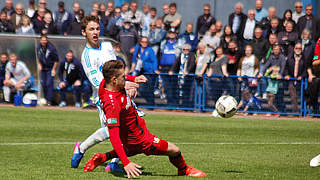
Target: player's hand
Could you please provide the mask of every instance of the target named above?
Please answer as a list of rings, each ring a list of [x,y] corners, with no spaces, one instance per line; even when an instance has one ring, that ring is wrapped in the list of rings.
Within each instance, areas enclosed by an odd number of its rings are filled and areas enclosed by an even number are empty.
[[[135,178],[139,176],[142,172],[141,172],[140,168],[142,168],[142,167],[132,162],[129,163],[129,164],[124,167],[124,169],[126,172],[128,176],[128,178],[132,178],[131,177]]]
[[[131,98],[135,98],[137,95],[137,89],[128,89],[127,92],[129,97]]]
[[[126,81],[125,86],[125,88],[126,90],[139,88],[139,84],[138,84],[134,82],[132,82]]]
[[[65,82],[60,82],[59,85],[60,89],[61,88],[67,87],[66,86]]]
[[[287,74],[285,77],[286,80],[289,80],[290,78],[289,74],[288,76]]]
[[[143,83],[147,82],[147,78],[143,75],[139,75],[141,76],[137,76],[135,79],[135,83]]]

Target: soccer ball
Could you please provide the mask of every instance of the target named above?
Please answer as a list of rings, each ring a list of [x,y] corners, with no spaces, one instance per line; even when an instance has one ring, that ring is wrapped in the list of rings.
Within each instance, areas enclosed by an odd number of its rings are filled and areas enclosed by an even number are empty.
[[[217,101],[215,105],[215,107],[219,115],[224,118],[229,118],[233,116],[237,111],[237,106],[238,104],[235,98],[231,96],[227,95],[222,95]]]

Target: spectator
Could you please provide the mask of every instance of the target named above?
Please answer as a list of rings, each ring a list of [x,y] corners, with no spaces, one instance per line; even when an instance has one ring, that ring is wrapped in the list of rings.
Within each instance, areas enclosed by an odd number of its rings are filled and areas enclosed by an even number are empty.
[[[163,4],[162,8],[163,12],[162,21],[164,21],[164,19],[168,14],[169,16],[170,11],[169,4],[165,3],[166,4]]]
[[[136,32],[140,32],[141,28],[140,30],[140,25],[142,24],[143,18],[143,13],[141,11],[137,10],[138,8],[138,3],[136,1],[132,1],[130,4],[130,11],[128,11],[128,12],[124,14],[124,19],[130,19],[132,24],[136,31]]]
[[[147,37],[148,35],[150,22],[151,22],[150,6],[149,4],[144,4],[143,7],[143,15],[144,15],[141,25],[141,36],[143,36]]]
[[[263,7],[263,1],[261,0],[256,0],[255,7],[256,7],[255,10],[255,18],[257,22],[261,22],[263,18],[267,17],[268,15],[268,11],[264,8]]]
[[[82,82],[84,79],[83,75],[84,75],[83,69],[81,64],[79,60],[75,57],[74,58],[73,52],[72,50],[68,50],[66,54],[64,59],[60,62],[59,67],[58,74],[60,82],[59,83],[58,88],[59,86],[60,98],[60,102],[59,107],[64,107],[67,105],[66,102],[66,92],[68,88],[72,87],[73,93],[75,94],[76,100],[75,107],[80,109],[81,105],[81,90]]]
[[[212,24],[209,30],[209,32],[208,30],[202,40],[203,43],[207,46],[208,50],[207,49],[208,53],[209,53],[213,54],[213,50],[214,52],[215,50],[220,44],[220,39],[216,34],[216,26],[213,24]]]
[[[40,72],[40,76],[41,80],[40,80],[44,96],[47,102],[47,106],[51,106],[53,102],[54,78],[55,77],[59,59],[58,58],[58,54],[56,49],[54,45],[48,41],[48,39],[46,35],[42,35],[40,38],[40,43],[37,48],[37,54],[38,58],[39,58],[37,62],[38,66],[38,71]]]
[[[211,60],[210,53],[207,49],[207,45],[201,42],[198,44],[198,48],[196,52],[196,61],[195,59],[196,65],[195,74],[199,77],[201,77],[207,72],[208,66],[209,65]]]
[[[170,29],[171,28],[175,28],[175,29],[179,34],[180,30],[180,26],[182,22],[182,16],[178,13],[176,12],[177,8],[177,7],[176,3],[172,3],[169,5],[170,13],[171,14],[169,14],[164,18],[163,22],[165,25],[166,30]]]
[[[298,33],[294,31],[293,30],[294,22],[292,21],[288,21],[287,25],[286,23],[285,31],[280,32],[278,35],[278,41],[281,46],[283,50],[283,52],[286,57],[293,52],[293,50],[295,43],[298,39]]]
[[[232,41],[229,42],[228,46],[225,51],[227,53],[225,53],[228,58],[227,71],[229,75],[235,75],[237,74],[237,70],[240,59],[242,57],[242,53],[239,49],[237,43],[237,42],[232,40]],[[234,83],[236,83],[235,81]]]
[[[284,12],[283,17],[280,22],[281,28],[282,30],[285,29],[286,25],[289,21],[293,22],[294,28],[295,29],[296,22],[295,24],[295,22],[292,18],[292,11],[289,9],[288,9]]]
[[[202,38],[209,29],[211,26],[211,25],[216,23],[216,19],[210,14],[211,10],[211,8],[210,4],[205,4],[203,7],[204,14],[198,17],[197,20],[196,28],[196,32],[198,35],[200,40]]]
[[[316,17],[312,15],[313,7],[311,4],[307,4],[305,9],[306,13],[307,14],[299,18],[297,25],[297,31],[299,34],[300,37],[304,29],[308,29],[310,32],[313,40],[316,41],[319,37],[319,32],[320,30],[317,18]]]
[[[121,7],[121,15],[124,16],[129,10],[129,3],[128,2],[124,2]]]
[[[149,35],[148,37],[150,46],[151,46],[155,53],[157,55],[159,51],[161,41],[165,38],[166,34],[166,32],[162,27],[162,19],[160,16],[155,22],[151,22],[150,24],[150,28]]]
[[[182,34],[179,37],[179,39],[183,45],[184,44],[186,43],[191,45],[191,52],[195,52],[197,48],[198,42],[199,41],[198,38],[197,33],[196,35],[193,31],[193,24],[191,23],[187,23],[186,27],[186,31]]]
[[[273,46],[274,44],[278,43],[278,35],[274,33],[271,33],[268,38],[269,44],[268,43],[267,53],[265,58],[266,60],[269,59],[270,55],[272,54]]]
[[[114,52],[116,56],[116,59],[122,61],[125,67],[125,73],[126,75],[130,73],[130,69],[127,67],[129,66],[131,61],[129,61],[126,57],[121,51],[121,44],[117,42],[118,43],[114,43],[113,46]]]
[[[216,26],[216,34],[220,39],[223,34],[222,26],[223,28],[223,26],[221,21],[216,21],[215,28]]]
[[[33,18],[32,16],[32,19],[36,19],[39,14],[38,12],[40,9],[44,9],[46,11],[42,13],[44,14],[43,15],[46,13],[50,13],[52,17],[52,12],[46,7],[47,3],[47,1],[45,0],[39,0],[39,8],[35,13]]]
[[[303,9],[303,5],[302,2],[298,1],[295,3],[295,10],[292,15],[292,19],[294,20],[296,24],[298,23],[298,19],[306,14],[301,10]]]
[[[46,10],[44,8],[40,8],[35,12],[37,13],[36,18],[33,19],[33,26],[35,33],[40,34],[45,25],[44,17]]]
[[[73,35],[80,36],[81,34],[81,22],[84,17],[85,13],[83,9],[80,9],[78,14],[77,14],[73,20],[73,21],[70,26],[67,34],[69,35]]]
[[[14,28],[11,22],[7,20],[7,13],[5,11],[1,11],[0,14],[0,32],[6,33],[10,33],[14,32]]]
[[[310,33],[308,29],[307,29],[303,30],[303,31],[301,35],[301,40],[303,55],[305,58],[305,59],[311,56],[312,56],[312,54],[314,50],[316,45],[314,41],[313,41]],[[306,62],[305,63],[306,65]]]
[[[265,30],[266,29],[270,29],[271,27],[270,28],[271,24],[271,20],[274,18],[277,18],[279,21],[279,19],[276,15],[276,8],[273,6],[272,6],[268,8],[268,16],[262,19],[260,23],[262,28]]]
[[[123,18],[121,14],[121,9],[118,7],[116,7],[114,11],[114,16],[109,19],[107,27],[105,30],[104,35],[114,39],[116,39],[117,36],[121,28],[122,28],[124,19]]]
[[[173,73],[177,74],[181,74],[176,78],[175,85],[172,86],[175,87],[180,87],[178,88],[182,90],[181,91],[177,92],[180,96],[180,92],[182,92],[182,102],[183,106],[188,107],[193,107],[194,105],[194,97],[192,91],[193,87],[194,77],[190,75],[195,73],[195,57],[194,53],[190,51],[192,49],[191,48],[190,44],[186,44],[184,45],[183,45],[181,54],[178,56],[175,62],[171,68],[169,72],[169,75],[173,75]]]
[[[25,14],[29,16],[29,18],[31,18],[35,15],[36,9],[35,4],[35,0],[29,0],[29,6],[27,9],[26,7]]]
[[[253,39],[254,35],[254,30],[257,24],[257,21],[255,19],[255,10],[253,9],[249,9],[248,14],[248,18],[246,20],[244,27],[243,33],[243,37],[240,39],[243,39],[242,46],[244,47],[250,43]]]
[[[231,41],[235,41],[238,45],[238,40],[236,35],[234,35],[232,30],[231,26],[227,25],[228,26],[225,26],[223,34],[221,37],[220,46],[222,46],[224,49],[225,52],[228,48],[228,46]]]
[[[134,47],[138,41],[139,36],[138,35],[137,31],[135,29],[131,24],[131,20],[129,19],[125,19],[123,29],[121,29],[119,33],[117,38],[121,45],[121,46],[126,54],[127,58],[131,60],[132,59],[132,55],[134,51]],[[131,63],[128,65],[130,69],[131,67]]]
[[[143,84],[141,88],[141,91],[143,91],[142,95],[146,100],[148,105],[153,106],[154,106],[155,103],[154,98],[154,92],[156,76],[155,73],[158,74],[160,73],[158,69],[158,60],[156,55],[153,50],[148,44],[148,38],[146,37],[141,37],[139,41],[139,45],[134,46],[134,51],[132,60],[132,64],[131,71],[133,75],[138,76],[142,74],[145,75],[148,80],[147,83]]]
[[[71,15],[72,16],[72,20],[74,23],[75,19],[77,22],[79,19],[79,15],[81,7],[80,6],[80,2],[77,1],[73,3],[73,11]]]
[[[105,16],[108,17],[108,20],[113,17],[114,17],[115,13],[115,11],[114,2],[112,1],[108,1],[107,4],[107,11],[105,12]]]
[[[282,31],[282,28],[279,22],[279,19],[278,18],[275,18],[271,19],[270,25],[269,28],[268,28],[265,30],[264,31],[263,37],[266,38],[268,38],[271,33],[276,34],[277,34]]]
[[[101,3],[100,3],[99,7],[99,11],[98,16],[99,14],[100,18],[106,20],[106,22],[103,23],[107,23],[106,14],[105,16],[105,14],[107,13],[107,7],[105,3],[103,2]]]
[[[92,9],[91,14],[92,12],[96,14],[98,15],[96,16],[99,16],[100,6],[98,2],[94,2],[92,5]]]
[[[4,85],[4,83],[6,71],[5,71],[7,63],[8,63],[8,54],[4,52],[2,54],[1,52],[0,59],[0,89],[2,89]]]
[[[17,29],[17,34],[31,35],[35,34],[34,29],[33,31],[33,26],[31,24],[31,19],[28,17],[30,16],[24,15],[22,17],[22,23],[20,27],[20,28]]]
[[[285,73],[284,71],[285,78],[286,80],[290,80],[290,78],[297,78],[298,81],[289,81],[289,91],[291,99],[291,103],[293,104],[293,109],[292,107],[293,112],[299,112],[298,107],[297,87],[301,86],[300,82],[302,78],[306,77],[306,69],[305,58],[302,52],[302,44],[299,42],[295,44],[294,51],[293,55],[289,57],[288,58],[286,62]]]
[[[11,0],[5,0],[5,7],[0,11],[5,11],[6,13],[7,20],[11,20],[11,16],[14,12],[15,13],[14,7],[13,5],[13,1]]]
[[[54,34],[58,34],[57,26],[51,21],[53,20],[51,15],[50,13],[46,13],[44,16],[44,23],[45,21],[44,27],[41,31],[41,34],[45,34],[47,35]]]
[[[229,25],[232,29],[233,34],[235,34],[239,40],[242,38],[244,27],[246,23],[247,16],[242,12],[243,6],[244,5],[240,2],[237,2],[235,6],[235,12],[230,14],[229,17]]]
[[[157,18],[157,9],[155,7],[151,7],[150,11],[151,21],[149,22],[155,22]]]
[[[10,101],[10,96],[11,90],[16,90],[17,92],[29,89],[31,84],[28,80],[31,76],[31,74],[28,68],[24,62],[20,61],[14,53],[9,54],[9,62],[6,66],[6,70],[3,90],[4,94],[4,98],[7,103]]]
[[[15,12],[11,15],[11,19],[10,20],[12,24],[15,31],[15,33],[20,26],[22,21],[22,17],[24,14],[24,7],[22,3],[17,3],[16,5]]]
[[[64,3],[63,1],[59,1],[58,6],[58,11],[56,11],[53,15],[53,21],[56,27],[59,34],[62,35],[67,35],[67,32],[69,28],[72,21],[72,15],[68,12],[66,11],[64,7]]]

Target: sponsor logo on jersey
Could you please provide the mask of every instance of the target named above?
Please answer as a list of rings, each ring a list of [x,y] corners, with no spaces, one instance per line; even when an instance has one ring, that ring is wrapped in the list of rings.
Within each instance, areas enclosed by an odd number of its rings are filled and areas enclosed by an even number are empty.
[[[154,137],[153,143],[157,143],[156,144],[160,142],[160,139],[158,137]]]
[[[107,123],[110,124],[117,123],[117,119],[115,118],[109,118],[108,120],[107,118]]]
[[[92,75],[97,73],[97,71],[95,70],[91,70],[93,71],[90,71],[91,76]]]

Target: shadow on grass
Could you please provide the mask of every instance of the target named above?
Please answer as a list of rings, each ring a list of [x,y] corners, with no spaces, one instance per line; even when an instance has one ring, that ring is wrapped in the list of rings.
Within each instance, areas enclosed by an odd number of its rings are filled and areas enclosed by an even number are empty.
[[[141,173],[140,177],[142,176],[146,176],[161,177],[173,177],[178,175],[174,175],[158,174],[154,174],[151,172],[142,172],[142,175]],[[117,177],[122,178],[127,178],[126,175],[126,173],[116,172],[110,172],[111,174]]]
[[[235,170],[226,170],[223,172],[228,173],[239,173],[237,174],[245,173],[243,171]]]

